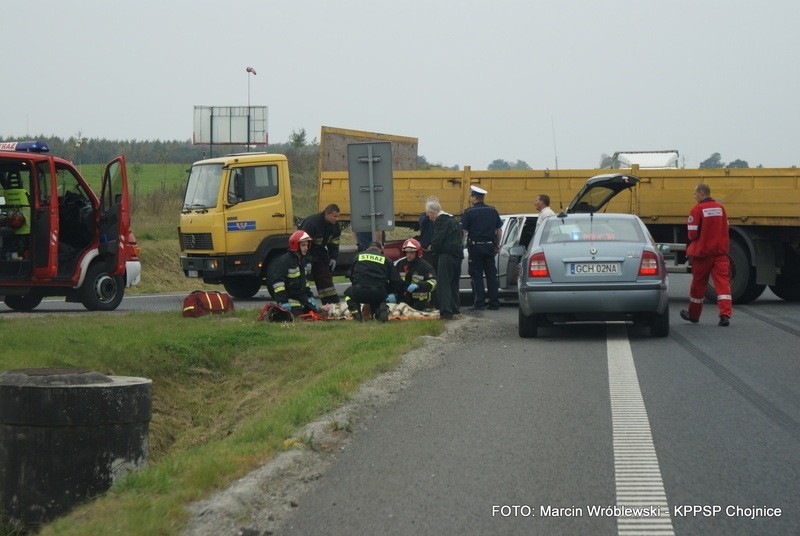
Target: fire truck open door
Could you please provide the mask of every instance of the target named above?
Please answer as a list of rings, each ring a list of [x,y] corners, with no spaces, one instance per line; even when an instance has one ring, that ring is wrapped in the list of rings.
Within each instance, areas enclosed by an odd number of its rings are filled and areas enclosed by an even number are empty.
[[[122,275],[125,271],[125,257],[122,253],[124,245],[130,230],[130,203],[128,191],[127,176],[125,160],[124,156],[119,156],[106,166],[103,177],[102,193],[100,199],[99,232],[99,252],[104,257],[108,274]]]
[[[34,263],[34,279],[48,279],[53,277],[57,274],[58,264],[58,246],[59,218],[57,184],[54,166],[52,161],[38,162],[36,168],[36,186],[31,197],[34,221],[32,240],[32,251]]]

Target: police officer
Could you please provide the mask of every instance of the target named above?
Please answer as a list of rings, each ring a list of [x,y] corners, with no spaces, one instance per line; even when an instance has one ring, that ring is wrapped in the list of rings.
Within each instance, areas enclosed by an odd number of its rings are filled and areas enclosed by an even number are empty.
[[[405,256],[398,261],[396,265],[401,278],[405,285],[405,290],[402,294],[400,301],[408,304],[416,310],[428,310],[433,308],[432,294],[436,287],[436,278],[434,269],[429,263],[422,259],[423,249],[420,243],[415,238],[409,238],[403,244],[401,249]]]
[[[352,284],[344,293],[345,298],[348,308],[354,319],[359,320],[370,319],[362,317],[361,304],[369,305],[370,318],[375,311],[380,322],[387,322],[389,314],[388,303],[397,303],[397,296],[403,289],[403,283],[393,262],[383,255],[383,246],[378,242],[372,242],[365,251],[356,255],[351,271],[351,277]]]
[[[488,309],[493,310],[499,310],[499,302],[498,291],[499,285],[495,257],[499,250],[502,222],[496,209],[484,203],[484,197],[488,191],[472,185],[470,198],[472,205],[463,214],[461,223],[464,234],[467,238],[468,258],[468,271],[472,281],[472,286],[475,300],[473,310],[482,310],[486,307],[484,287],[484,273],[486,277],[486,287],[488,291]]]
[[[310,260],[307,255],[312,238],[304,231],[298,230],[293,233],[289,239],[288,251],[269,265],[267,272],[267,283],[271,294],[276,302],[296,316],[311,311],[318,311],[319,307],[308,284],[307,278],[310,273]]]
[[[695,188],[694,195],[697,203],[691,210],[687,222],[688,237],[690,242],[685,252],[692,262],[692,282],[690,288],[690,300],[688,309],[680,312],[681,318],[692,323],[699,322],[709,275],[713,279],[719,313],[719,326],[729,327],[732,314],[732,299],[729,280],[730,266],[728,254],[729,250],[729,232],[727,215],[723,206],[710,197],[711,191],[707,184],[701,183]]]
[[[341,210],[334,204],[330,204],[322,212],[306,217],[298,229],[305,231],[312,239],[310,250],[311,264],[311,274],[317,288],[317,292],[323,304],[339,303],[339,298],[333,282],[333,274],[338,256],[341,231],[337,221]]]

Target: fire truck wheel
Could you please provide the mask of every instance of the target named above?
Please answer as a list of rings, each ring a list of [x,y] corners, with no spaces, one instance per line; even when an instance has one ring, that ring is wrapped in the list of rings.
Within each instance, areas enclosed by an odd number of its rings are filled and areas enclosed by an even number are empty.
[[[223,285],[226,291],[233,297],[239,299],[248,299],[254,296],[259,290],[261,286],[261,282],[260,279],[254,276],[228,276],[223,281]]]
[[[116,276],[108,274],[103,263],[97,263],[90,266],[81,289],[81,301],[86,309],[93,311],[111,311],[116,309],[122,301],[124,294],[124,280],[122,276]]]
[[[5,297],[4,300],[5,305],[11,309],[17,311],[29,311],[34,309],[42,302],[42,296],[35,294],[29,294],[24,296],[14,295]]]

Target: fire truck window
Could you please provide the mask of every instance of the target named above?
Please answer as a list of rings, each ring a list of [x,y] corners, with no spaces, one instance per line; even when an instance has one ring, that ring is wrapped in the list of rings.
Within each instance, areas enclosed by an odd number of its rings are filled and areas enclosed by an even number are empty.
[[[50,182],[49,165],[44,162],[37,164],[37,181],[39,201],[39,206],[50,206]]]

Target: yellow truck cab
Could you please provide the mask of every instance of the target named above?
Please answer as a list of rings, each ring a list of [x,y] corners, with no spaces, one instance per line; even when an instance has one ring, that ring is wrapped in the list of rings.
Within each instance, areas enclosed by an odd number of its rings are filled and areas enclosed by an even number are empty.
[[[294,230],[288,163],[285,155],[261,153],[242,153],[199,161],[192,165],[185,193],[178,231],[180,240],[182,269],[187,277],[202,279],[205,283],[223,284],[227,292],[236,298],[248,298],[255,295],[263,282],[268,262],[286,250],[289,237]]]

